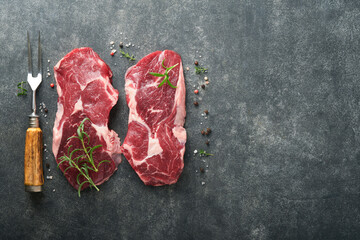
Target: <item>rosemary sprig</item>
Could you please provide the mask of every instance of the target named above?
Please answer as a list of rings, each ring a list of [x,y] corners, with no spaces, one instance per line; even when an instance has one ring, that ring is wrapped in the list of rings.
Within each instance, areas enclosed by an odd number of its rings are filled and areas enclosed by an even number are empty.
[[[23,95],[27,95],[27,91],[24,87],[24,86],[26,83],[25,81],[21,81],[21,82],[17,84],[18,91],[17,96]],[[19,92],[20,91],[22,92]]]
[[[98,148],[102,147],[102,145],[98,145],[93,147],[89,146],[90,142],[90,138],[88,134],[84,130],[84,125],[85,121],[90,121],[89,117],[82,120],[82,121],[77,129],[77,135],[68,138],[67,141],[73,139],[77,139],[80,141],[83,148],[82,149],[78,148],[71,151],[72,145],[69,146],[67,154],[59,158],[61,160],[58,165],[58,168],[62,164],[66,162],[70,165],[63,171],[64,175],[68,169],[75,168],[79,172],[76,178],[77,184],[79,185],[78,190],[78,196],[81,197],[80,193],[83,185],[89,183],[90,187],[94,187],[98,191],[99,191],[98,187],[94,183],[89,174],[89,171],[97,172],[100,165],[105,162],[111,162],[108,160],[103,160],[96,165],[93,158],[93,152]],[[78,156],[73,159],[73,155],[77,152],[82,153]],[[80,182],[80,176],[82,176],[86,179],[84,181]]]
[[[206,68],[195,66],[195,73],[198,74],[204,73],[207,72],[208,69]]]
[[[213,154],[208,153],[204,150],[199,149],[199,155],[202,156],[213,156]]]
[[[168,73],[175,67],[180,63],[178,63],[168,68],[164,66],[165,57],[163,61],[162,60],[162,65],[166,70],[164,74],[152,72],[149,72],[149,74],[150,74],[157,77],[164,77],[163,81],[157,86],[160,87],[165,83],[169,83],[167,84],[172,88],[177,88],[177,86],[172,85],[170,81],[169,82],[169,78]]]
[[[122,55],[124,57],[129,59],[129,61],[135,61],[136,60],[134,56],[135,55],[131,55],[131,57],[129,53],[125,53],[121,48],[119,51]]]

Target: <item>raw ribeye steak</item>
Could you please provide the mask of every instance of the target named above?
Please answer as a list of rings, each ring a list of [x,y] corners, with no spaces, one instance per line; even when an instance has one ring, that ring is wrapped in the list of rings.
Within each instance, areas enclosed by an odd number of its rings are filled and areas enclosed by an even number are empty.
[[[112,175],[121,161],[120,139],[116,133],[108,128],[109,113],[113,106],[117,103],[118,97],[118,91],[114,89],[111,83],[112,72],[108,65],[90,48],[79,48],[72,51],[59,61],[54,68],[54,72],[56,80],[58,97],[57,110],[53,131],[53,144],[52,148],[57,162],[60,162],[60,157],[68,154],[68,148],[72,146],[70,152],[77,148],[81,149],[82,145],[80,141],[75,138],[68,140],[69,137],[77,135],[77,129],[79,125],[84,118],[88,118],[92,121],[86,121],[84,125],[84,130],[90,137],[90,146],[102,145],[103,146],[93,151],[93,158],[96,165],[103,160],[109,160],[109,162],[103,162],[99,167],[97,172],[89,171],[89,174],[95,184],[100,185]],[[79,172],[76,168],[71,168],[65,172],[65,176],[71,185],[77,190],[79,186],[76,179]],[[63,172],[69,166],[68,161],[60,164],[60,168]],[[86,188],[89,184],[84,184],[82,189]],[[80,177],[80,183],[86,179]],[[73,157],[74,158],[80,153],[76,152]]]
[[[139,61],[136,65],[129,68],[126,73],[125,80],[126,99],[130,110],[129,114],[128,131],[121,149],[125,157],[141,179],[147,185],[159,186],[176,183],[182,171],[184,165],[183,158],[185,150],[186,136],[186,131],[183,127],[185,120],[186,113],[185,106],[185,86],[182,63],[180,55],[173,51],[167,50],[151,53]],[[151,75],[150,72],[165,74],[165,68],[161,65],[165,58],[164,66],[168,68],[176,64],[179,64],[169,72],[169,79],[172,85],[177,86],[177,88],[173,88],[166,83],[160,87],[157,86],[162,82],[164,78]]]

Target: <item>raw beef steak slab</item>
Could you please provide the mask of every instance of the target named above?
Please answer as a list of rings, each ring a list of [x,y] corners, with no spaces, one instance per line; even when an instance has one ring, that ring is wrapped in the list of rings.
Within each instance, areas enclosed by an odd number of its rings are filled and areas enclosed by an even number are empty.
[[[129,68],[126,73],[125,78],[125,86],[127,103],[130,109],[127,135],[121,148],[124,155],[143,182],[147,185],[159,186],[163,185],[176,183],[182,171],[184,165],[183,158],[185,150],[186,136],[186,131],[183,127],[185,120],[186,113],[185,106],[185,86],[182,63],[180,55],[173,51],[166,50],[152,53],[140,60],[136,65]],[[160,87],[158,86],[164,78],[152,76],[149,72],[159,73],[163,74],[165,70],[162,66],[162,61],[165,59],[164,63],[165,67],[170,67],[176,64],[179,64],[169,72],[169,81],[178,88],[172,88],[166,83]]]
[[[68,155],[68,147],[72,145],[71,151],[77,148],[82,148],[81,142],[77,139],[66,140],[70,137],[76,135],[76,131],[79,125],[84,118],[88,117],[91,121],[86,121],[84,130],[90,137],[90,146],[103,145],[93,152],[93,158],[96,166],[101,160],[108,160],[111,162],[105,162],[100,165],[99,172],[89,171],[90,176],[95,184],[99,185],[106,181],[113,174],[121,160],[120,140],[118,134],[108,128],[109,113],[118,100],[118,92],[111,84],[112,72],[106,63],[90,48],[79,48],[72,51],[59,61],[54,68],[54,72],[56,80],[58,97],[57,110],[53,131],[53,145],[52,147],[57,163],[60,162],[59,158],[64,155]],[[66,171],[65,176],[71,185],[77,190],[79,186],[76,179],[79,172],[74,167]],[[60,168],[63,172],[69,165],[67,161],[60,165]],[[83,189],[89,185],[85,184],[82,188]],[[73,159],[78,153],[74,153]]]

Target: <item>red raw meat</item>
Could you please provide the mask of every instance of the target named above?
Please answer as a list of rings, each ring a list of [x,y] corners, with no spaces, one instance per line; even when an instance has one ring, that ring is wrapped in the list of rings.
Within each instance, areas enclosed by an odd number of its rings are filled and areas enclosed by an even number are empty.
[[[121,149],[126,158],[143,182],[147,185],[159,186],[163,185],[176,183],[182,171],[184,165],[183,158],[185,150],[186,136],[186,131],[183,127],[185,120],[186,113],[185,104],[185,86],[182,63],[180,55],[173,51],[167,50],[152,53],[140,60],[136,65],[129,68],[126,73],[125,78],[125,86],[127,103],[130,109],[129,115],[128,132]],[[164,73],[165,69],[162,66],[162,62],[165,58],[164,66],[168,67],[179,64],[169,72],[169,78],[171,83],[178,88],[172,88],[166,83],[158,88],[163,78],[153,76],[148,72]]]
[[[79,48],[72,51],[59,61],[54,68],[54,72],[57,85],[58,100],[56,117],[53,130],[53,144],[52,149],[57,162],[60,162],[59,158],[67,153],[69,145],[72,145],[71,151],[76,148],[81,148],[81,142],[77,139],[66,140],[75,134],[80,122],[87,116],[92,122],[86,121],[84,130],[90,135],[90,146],[103,145],[94,151],[93,156],[96,165],[103,160],[111,160],[101,164],[98,172],[89,171],[91,177],[96,185],[100,185],[112,175],[121,161],[120,139],[116,133],[108,128],[109,113],[113,106],[117,103],[118,97],[118,92],[111,84],[112,71],[106,63],[90,48]],[[76,178],[79,172],[76,169],[72,168],[66,171],[65,176],[71,185],[76,189],[78,189]],[[69,166],[67,162],[60,164],[60,169],[63,171]],[[83,189],[89,185],[85,184],[82,188]]]

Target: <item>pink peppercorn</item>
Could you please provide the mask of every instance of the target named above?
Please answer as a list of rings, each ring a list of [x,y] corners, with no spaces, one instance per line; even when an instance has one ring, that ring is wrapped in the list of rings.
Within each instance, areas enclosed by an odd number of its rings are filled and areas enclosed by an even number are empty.
[[[197,94],[199,93],[199,90],[195,89],[197,90],[194,90],[194,93]]]

